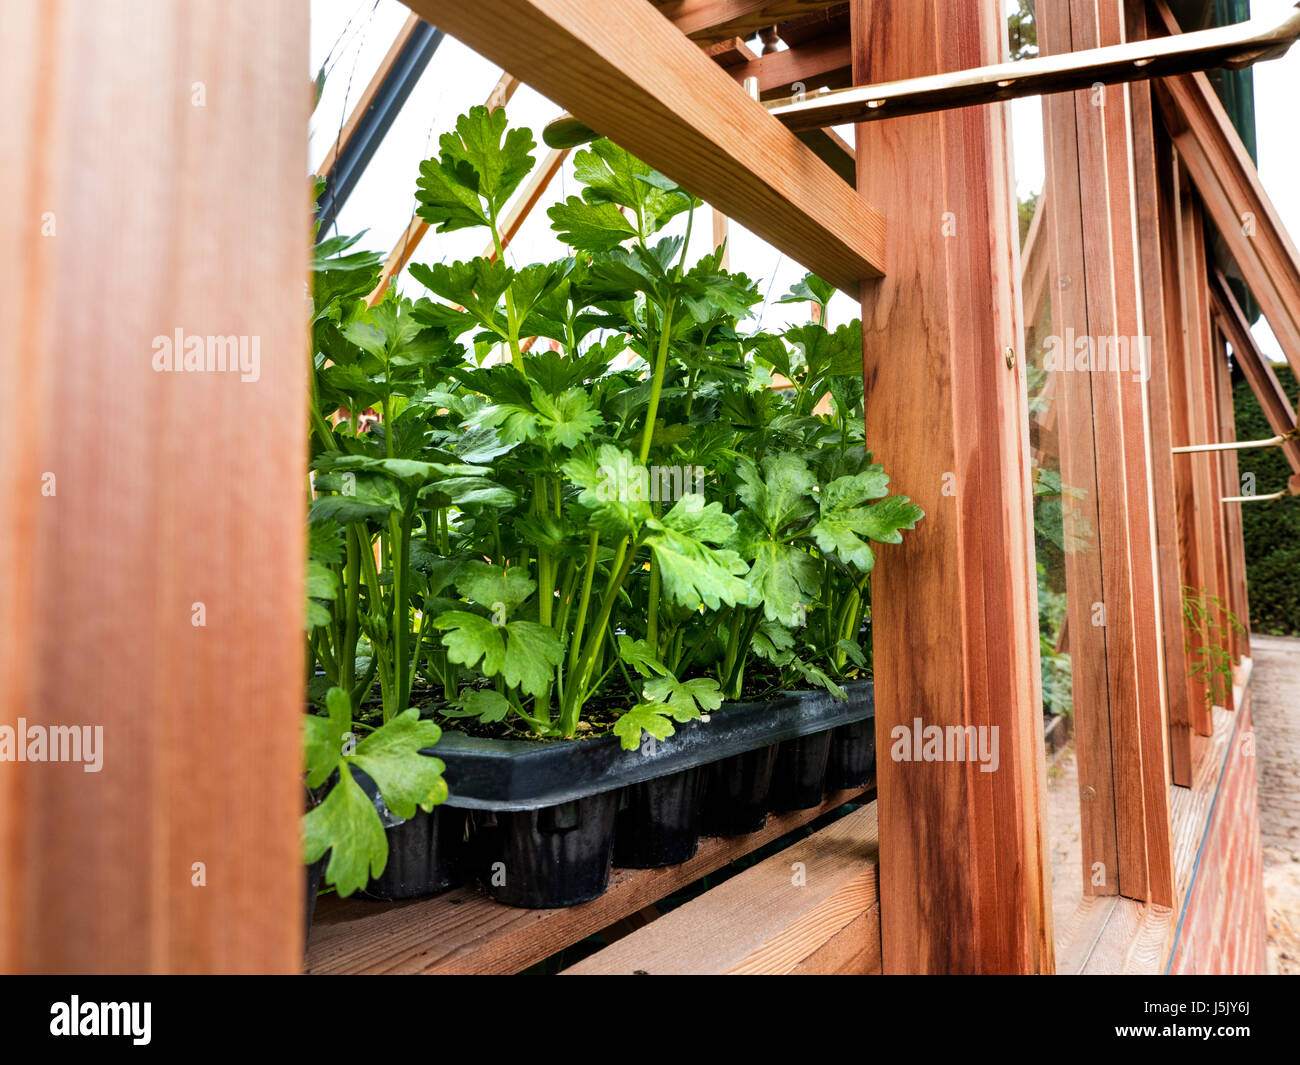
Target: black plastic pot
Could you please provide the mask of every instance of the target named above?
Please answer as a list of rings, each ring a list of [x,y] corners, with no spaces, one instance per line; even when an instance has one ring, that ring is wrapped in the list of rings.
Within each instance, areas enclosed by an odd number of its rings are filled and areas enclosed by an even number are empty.
[[[826,779],[826,790],[837,790],[867,786],[874,777],[875,765],[875,741],[874,716],[864,720],[840,726],[833,730]]]
[[[873,685],[868,681],[848,685],[846,701],[824,692],[790,692],[766,702],[728,704],[705,719],[677,725],[675,734],[635,751],[623,750],[617,736],[607,735],[595,739],[552,742],[488,739],[446,730],[437,746],[426,751],[445,762],[444,776],[450,792],[447,806],[479,810],[525,810],[558,804],[644,782],[874,716]]]
[[[305,866],[306,891],[305,896],[305,942],[309,937],[318,895],[320,891],[324,869],[328,858],[328,854],[315,862]]]
[[[612,791],[557,805],[522,811],[477,812],[473,815],[476,859],[479,875],[491,896],[499,902],[518,907],[551,909],[570,906],[599,897],[608,887],[619,793]]]
[[[832,742],[832,729],[785,742],[780,745],[773,774],[768,807],[774,812],[784,812],[811,808],[821,804],[824,795],[827,764]]]
[[[381,876],[371,879],[364,893],[369,897],[387,900],[407,899],[431,896],[452,887],[461,878],[465,845],[466,811],[439,805],[430,814],[418,809],[412,818],[386,828],[388,859]]]
[[[623,807],[617,815],[613,864],[620,867],[643,869],[679,864],[693,857],[698,846],[700,797],[704,771],[698,767],[664,777],[631,785],[623,793]]]
[[[699,810],[700,834],[735,835],[756,831],[765,825],[769,786],[778,744],[868,718],[875,714],[871,682],[849,685],[845,701],[823,692],[786,693],[768,702],[728,704],[705,719],[678,725],[673,736],[626,752],[616,736],[557,742],[489,739],[445,731],[439,745],[424,752],[442,758],[450,794],[445,807],[470,810],[472,867],[497,901],[521,907],[556,908],[594,899],[607,888],[616,821],[620,822],[619,865],[651,867],[687,860],[696,848],[690,813]],[[704,798],[690,804],[689,771],[695,770]],[[624,797],[623,818],[618,818],[620,797]]]
[[[769,791],[779,745],[771,745],[725,759],[708,767],[701,813],[701,834],[709,836],[733,836],[747,834],[762,829],[766,823]]]

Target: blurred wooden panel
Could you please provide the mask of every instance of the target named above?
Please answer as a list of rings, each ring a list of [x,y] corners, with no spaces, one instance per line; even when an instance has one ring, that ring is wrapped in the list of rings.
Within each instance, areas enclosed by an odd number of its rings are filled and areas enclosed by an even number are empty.
[[[0,627],[0,726],[89,726],[103,731],[99,772],[75,763],[0,763],[0,968],[28,972],[191,972],[294,971],[301,959],[303,884],[300,848],[305,428],[310,200],[306,171],[308,2],[113,0],[84,4],[10,0],[0,7],[3,162],[0,166],[0,305],[7,328],[0,363],[22,415],[5,419],[0,442]],[[179,330],[189,338],[243,338],[244,371],[158,372],[154,358]]]

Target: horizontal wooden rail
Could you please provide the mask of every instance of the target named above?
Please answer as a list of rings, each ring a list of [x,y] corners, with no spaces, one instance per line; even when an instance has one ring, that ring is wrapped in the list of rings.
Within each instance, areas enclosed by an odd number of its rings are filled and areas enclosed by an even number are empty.
[[[451,0],[407,0],[410,8],[501,66],[518,72],[530,85],[788,255],[838,287],[856,295],[861,281],[884,274],[885,227],[883,217],[744,91],[695,44],[645,0],[607,0],[599,6],[570,0],[483,0],[469,5]]]
[[[657,8],[678,27],[680,32],[698,43],[707,44],[733,37],[748,37],[762,29],[837,6],[842,0],[652,0]]]
[[[847,24],[842,32],[831,32],[782,51],[759,56],[741,54],[740,61],[736,61],[736,53],[729,53],[728,61],[718,62],[739,85],[749,78],[757,78],[760,96],[788,94],[794,84],[802,82],[809,93],[821,87],[840,88],[851,84],[851,50]]]
[[[874,798],[874,788],[834,792],[817,808],[770,816],[764,830],[741,837],[703,839],[694,858],[680,865],[650,870],[615,869],[605,896],[565,910],[526,910],[495,903],[476,886],[463,887],[433,898],[389,903],[325,896],[320,899],[309,941],[306,972],[321,974],[357,973],[498,974],[518,972],[678,891],[685,886],[845,804]]]

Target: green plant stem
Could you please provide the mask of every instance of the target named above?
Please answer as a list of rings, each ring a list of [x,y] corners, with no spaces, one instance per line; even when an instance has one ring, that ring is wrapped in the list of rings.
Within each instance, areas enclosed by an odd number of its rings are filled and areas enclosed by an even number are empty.
[[[655,364],[652,372],[651,391],[640,444],[638,461],[642,466],[647,462],[652,442],[654,430],[664,379],[673,317],[673,306],[670,302],[661,312],[661,332]]]
[[[371,687],[378,668],[378,658],[372,653],[370,663],[365,673],[351,691],[351,700],[355,716],[356,708],[360,707]]]
[[[658,621],[661,578],[657,556],[652,551],[650,559],[650,572],[648,594],[648,604],[646,638],[647,642],[657,657],[659,657],[659,630]]]
[[[508,341],[511,353],[511,363],[518,371],[523,372],[524,368],[519,333],[520,323],[517,318],[511,285],[504,293],[508,327]],[[504,265],[504,246],[498,228],[496,214],[494,210],[490,220],[490,225],[497,261]]]
[[[369,614],[383,620],[385,612],[381,586],[374,556],[371,550],[361,550],[360,557],[363,578],[368,591]],[[393,682],[391,664],[384,649],[387,641],[377,642],[371,639],[372,662],[380,678],[381,692],[390,692]]]
[[[743,640],[738,649],[727,683],[723,686],[724,692],[730,699],[740,699],[744,669],[748,656],[749,648],[755,633],[763,617],[762,609],[752,610],[752,617],[746,622]]]
[[[359,622],[359,577],[360,573],[359,546],[360,531],[354,522],[348,526],[344,583],[345,619],[345,628],[342,646],[338,650],[340,665],[339,685],[351,693],[356,681],[356,650]],[[353,711],[357,709],[354,704]]]
[[[415,505],[414,500],[398,521],[396,542],[392,545],[393,559],[393,610],[394,662],[396,686],[394,707],[385,707],[385,721],[406,709],[410,693],[410,670],[408,653],[409,621],[409,548],[415,516]]]
[[[315,652],[332,684],[338,684],[338,667],[334,658],[330,652],[326,641],[314,635],[311,640]]]
[[[588,692],[587,686],[590,680],[603,639],[604,631],[607,625],[619,592],[629,572],[636,553],[635,549],[626,551],[626,537],[620,549],[624,556],[611,576],[597,619],[578,663],[576,675],[572,676],[566,694],[566,704],[560,722],[562,733],[567,739],[575,733],[579,714]]]
[[[593,586],[599,540],[599,533],[593,530],[589,535],[589,543],[587,561],[583,576],[583,585],[579,607],[570,644],[569,672],[570,676],[575,672],[579,661],[581,644]]]
[[[694,644],[676,668],[679,675],[684,674],[691,666],[697,653],[701,650],[705,643],[716,631],[724,616],[730,615],[734,617],[735,611],[734,607],[727,610],[720,609],[713,612],[713,619],[705,631]]]

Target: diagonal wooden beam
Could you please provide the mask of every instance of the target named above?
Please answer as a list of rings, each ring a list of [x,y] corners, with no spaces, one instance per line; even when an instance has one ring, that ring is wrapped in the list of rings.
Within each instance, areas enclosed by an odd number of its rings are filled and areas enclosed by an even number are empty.
[[[371,160],[445,37],[443,31],[414,17],[402,29],[341,129],[322,168],[326,186],[317,201],[318,242],[334,227],[340,212],[361,179]]]
[[[1225,338],[1232,347],[1234,355],[1274,432],[1280,435],[1290,432],[1296,428],[1296,414],[1269,360],[1263,355],[1250,331],[1246,318],[1221,272],[1216,271],[1211,279],[1210,292],[1212,311]],[[1290,440],[1282,447],[1294,474],[1300,475],[1300,441]]]
[[[528,83],[596,130],[617,140],[621,145],[832,284],[856,295],[860,281],[884,274],[884,219],[726,74],[646,0],[610,0],[598,6],[576,0],[483,0],[469,5],[452,0],[409,0],[407,6],[504,68],[527,72]]]
[[[1205,74],[1172,77],[1157,83],[1156,93],[1167,127],[1211,219],[1223,237],[1246,282],[1270,324],[1293,371],[1300,375],[1300,255],[1261,183],[1255,167]],[[1154,0],[1155,11],[1169,33],[1178,33],[1178,27],[1163,0]]]

